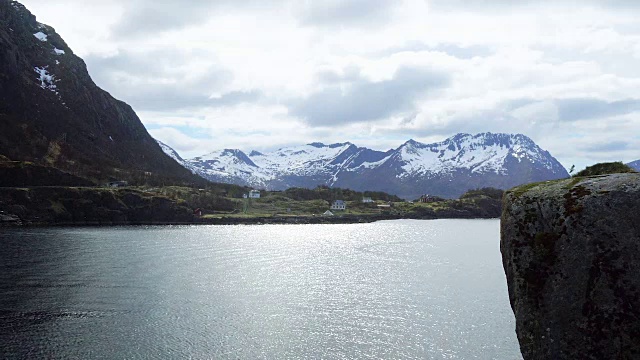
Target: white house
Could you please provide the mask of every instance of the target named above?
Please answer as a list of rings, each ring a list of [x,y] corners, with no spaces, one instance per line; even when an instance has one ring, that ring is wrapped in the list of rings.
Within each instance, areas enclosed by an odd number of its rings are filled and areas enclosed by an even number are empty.
[[[362,202],[363,203],[372,203],[374,202],[371,197],[363,197]]]
[[[260,198],[260,191],[258,190],[251,190],[249,193],[249,198]]]
[[[108,187],[118,188],[119,187],[124,187],[128,186],[128,182],[126,181],[112,181],[107,184]]]
[[[333,210],[345,210],[346,208],[346,203],[342,200],[337,200],[331,205],[330,209]]]

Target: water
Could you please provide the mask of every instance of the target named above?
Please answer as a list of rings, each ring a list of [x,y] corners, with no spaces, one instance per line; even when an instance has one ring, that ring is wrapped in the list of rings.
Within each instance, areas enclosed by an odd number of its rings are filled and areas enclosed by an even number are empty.
[[[61,228],[0,230],[0,358],[159,358],[268,359],[520,359],[499,251],[499,222],[495,220],[447,220],[419,221],[404,220],[348,225],[178,226],[100,228]]]

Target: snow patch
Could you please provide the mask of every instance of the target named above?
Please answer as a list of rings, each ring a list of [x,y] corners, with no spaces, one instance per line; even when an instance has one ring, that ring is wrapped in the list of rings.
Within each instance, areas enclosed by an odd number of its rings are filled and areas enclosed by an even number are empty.
[[[47,35],[42,32],[38,32],[34,34],[33,34],[36,38],[42,42],[46,42],[47,40],[48,35]]]
[[[55,75],[51,74],[47,71],[48,66],[43,67],[34,67],[34,71],[39,74],[40,86],[43,89],[47,89],[58,94],[57,87],[54,83],[60,80],[55,78]]]
[[[57,48],[55,46],[54,48],[54,53],[57,55],[61,55],[65,54],[65,51]]]

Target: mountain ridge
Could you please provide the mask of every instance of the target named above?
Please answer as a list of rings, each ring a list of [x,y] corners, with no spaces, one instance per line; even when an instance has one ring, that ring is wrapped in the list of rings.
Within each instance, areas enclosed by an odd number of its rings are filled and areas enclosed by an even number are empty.
[[[640,160],[636,160],[628,163],[626,164],[635,170],[638,171],[640,171]]]
[[[337,143],[328,145],[317,142],[299,146],[287,147],[268,153],[253,151],[248,155],[241,150],[233,149],[218,150],[199,157],[184,160],[192,170],[211,181],[226,182],[271,190],[283,190],[289,187],[312,187],[323,185],[361,190],[383,191],[396,194],[405,198],[414,198],[426,193],[446,197],[457,197],[470,188],[477,188],[490,186],[504,189],[527,182],[556,179],[569,176],[566,170],[548,151],[542,149],[523,134],[483,133],[473,135],[461,133],[437,143],[427,144],[410,139],[398,147],[384,152],[357,146],[349,142]]]

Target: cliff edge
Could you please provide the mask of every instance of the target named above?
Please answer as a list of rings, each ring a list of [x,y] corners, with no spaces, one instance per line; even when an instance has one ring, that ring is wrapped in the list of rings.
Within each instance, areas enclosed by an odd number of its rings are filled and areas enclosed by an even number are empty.
[[[516,331],[524,359],[640,359],[640,238],[640,173],[630,173],[574,178],[521,186],[504,193],[501,227],[501,252],[508,285],[510,302],[516,318]]]

